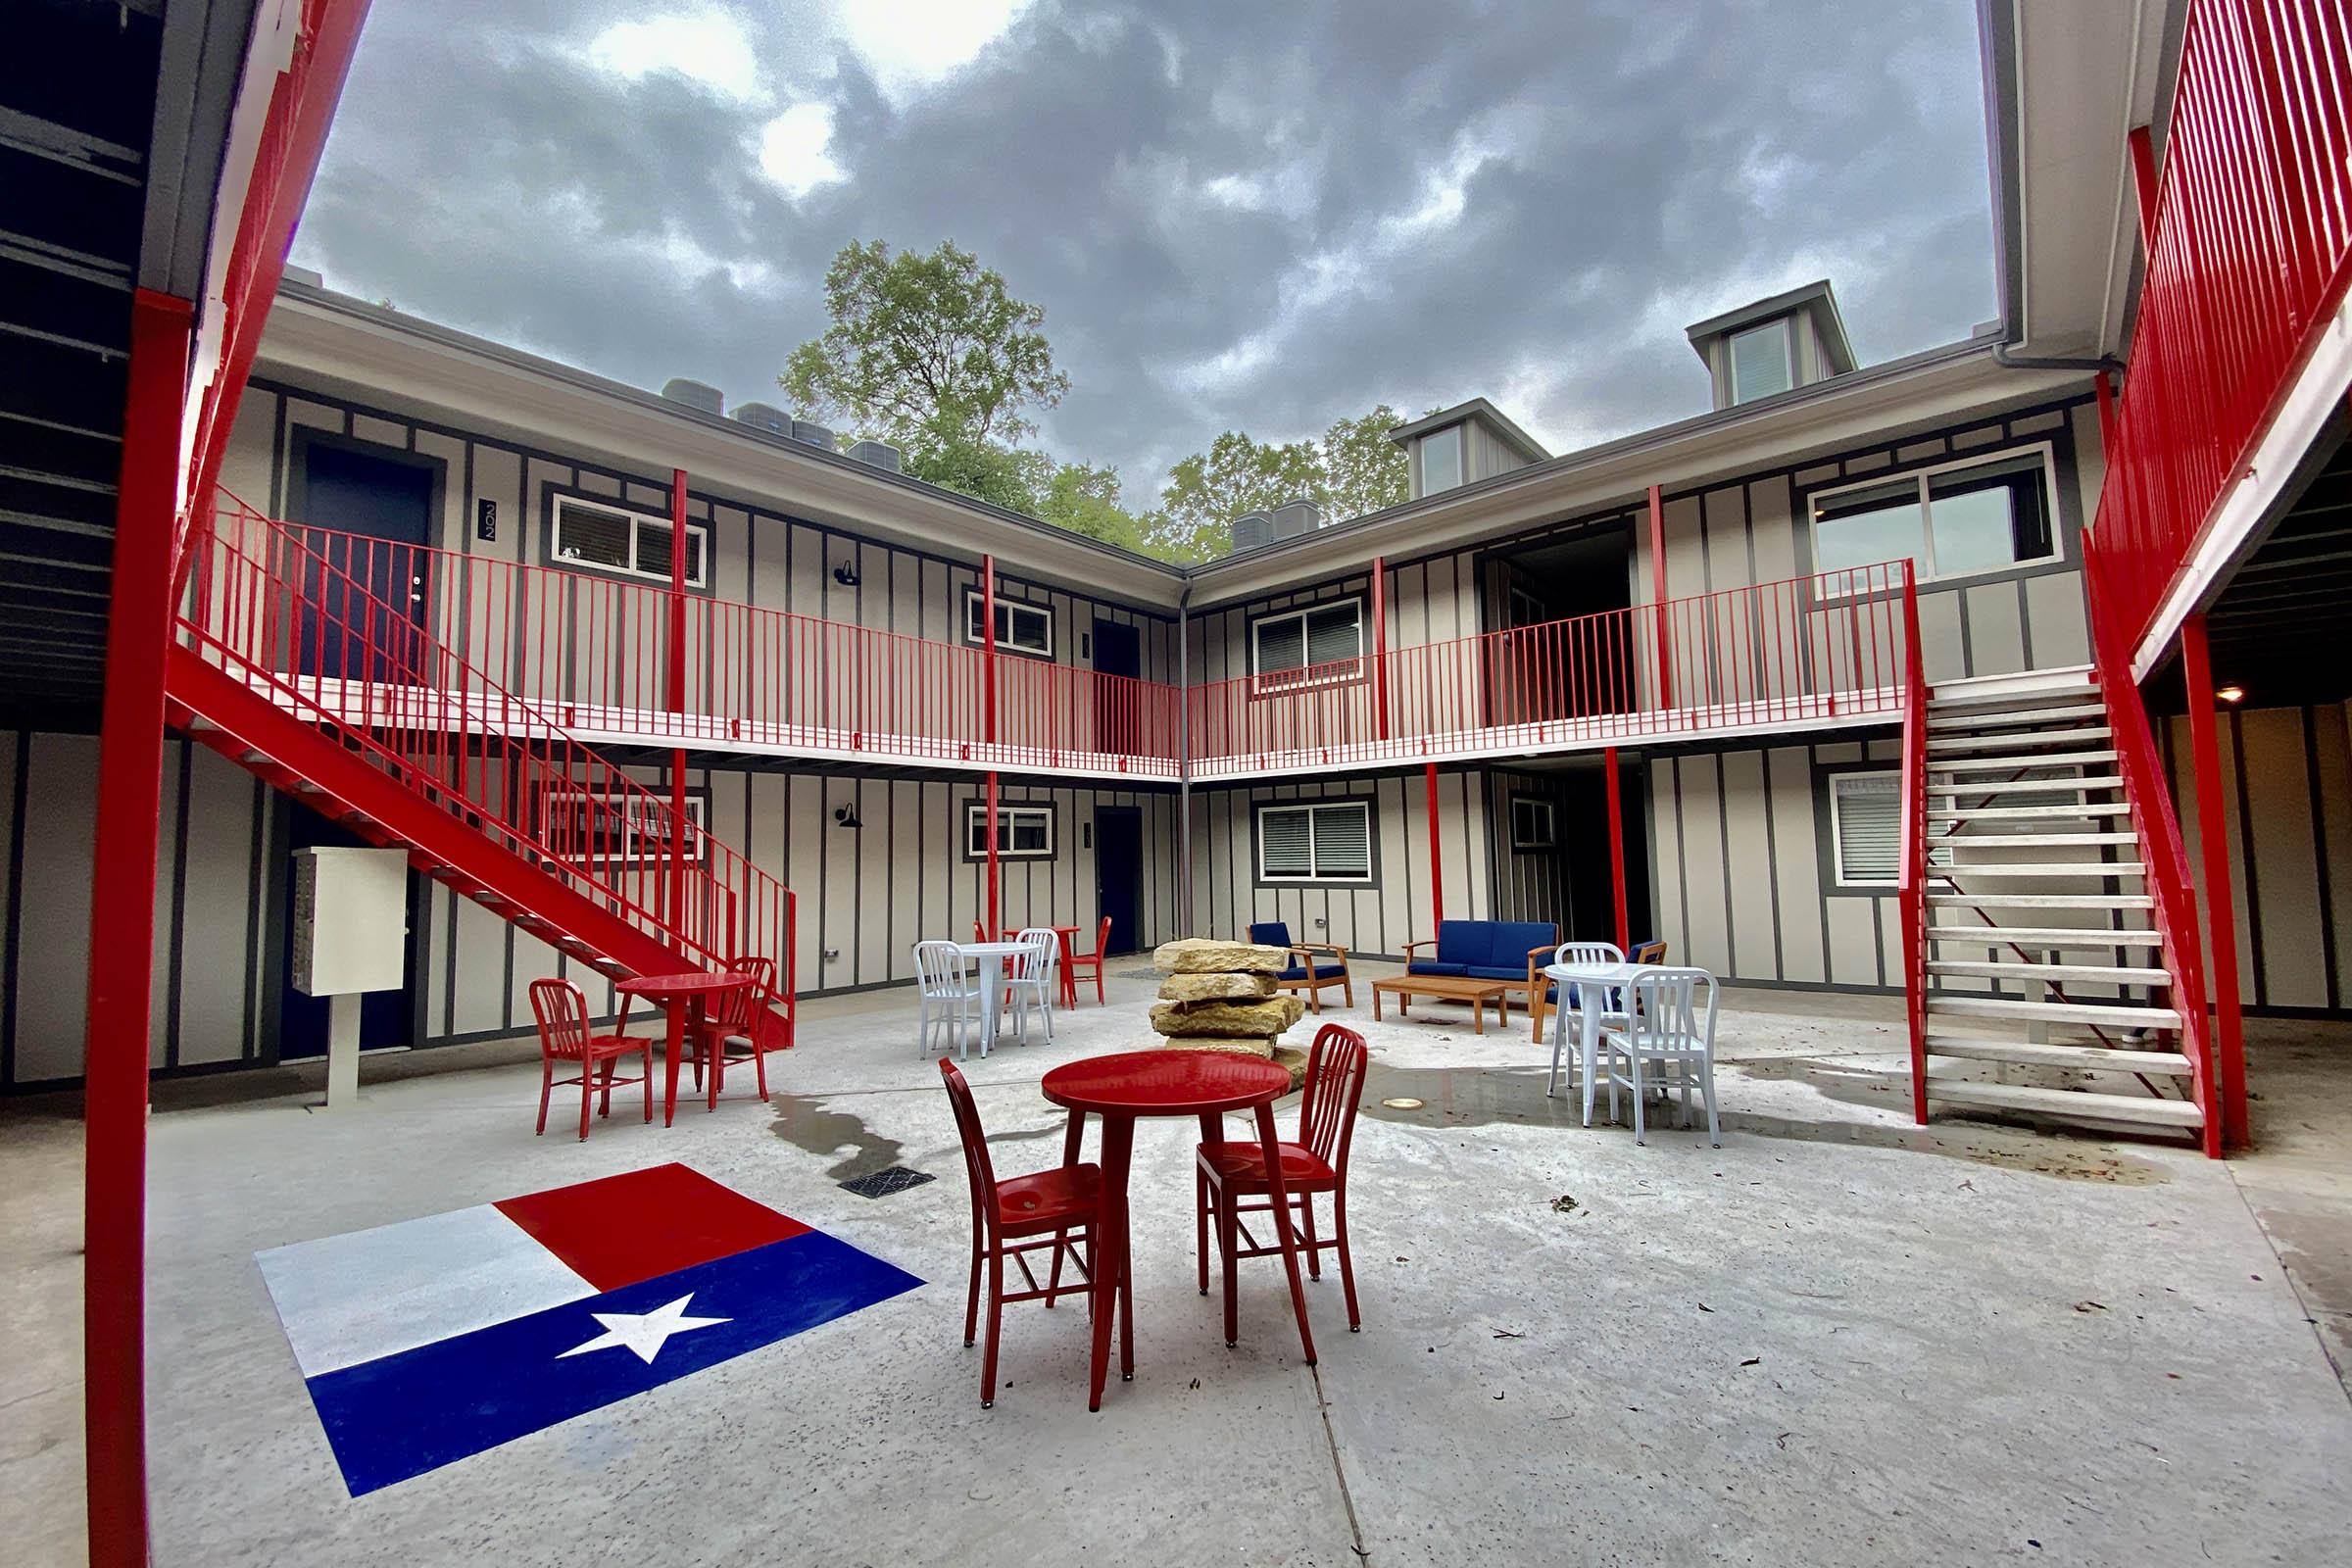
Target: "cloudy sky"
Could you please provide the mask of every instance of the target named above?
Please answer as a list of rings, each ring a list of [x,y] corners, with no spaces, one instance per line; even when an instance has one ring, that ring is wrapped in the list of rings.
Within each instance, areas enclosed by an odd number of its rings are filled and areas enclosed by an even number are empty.
[[[1996,309],[1973,0],[1536,0],[1446,8],[1375,0],[1152,4],[1054,0],[376,0],[294,254],[335,287],[649,388],[681,374],[770,402],[787,353],[823,328],[821,273],[852,238],[924,249],[952,236],[1038,305],[1072,390],[1040,438],[1056,456],[1118,466],[1131,509],[1148,507],[1168,465],[1227,428],[1294,438],[1385,401],[1409,413],[1485,394],[1557,452],[1703,410],[1706,376],[1681,335],[1687,322],[1817,276],[1831,276],[1864,364],[1957,339]]]

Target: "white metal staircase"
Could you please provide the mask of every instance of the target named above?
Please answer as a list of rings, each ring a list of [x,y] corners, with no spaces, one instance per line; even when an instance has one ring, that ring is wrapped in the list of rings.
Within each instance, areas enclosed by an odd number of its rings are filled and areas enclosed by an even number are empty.
[[[2100,1127],[2200,1129],[2204,1116],[2190,1091],[2192,1063],[2181,1048],[2181,1016],[2171,1006],[2174,970],[2154,907],[2107,710],[2087,668],[1939,685],[1926,707],[1926,1099],[1931,1107],[2023,1115]]]

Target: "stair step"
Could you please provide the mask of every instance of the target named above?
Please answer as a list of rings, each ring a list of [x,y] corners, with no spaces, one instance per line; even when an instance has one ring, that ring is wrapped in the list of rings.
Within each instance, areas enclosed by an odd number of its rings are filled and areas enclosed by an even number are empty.
[[[2137,834],[2126,831],[2092,831],[2076,833],[2001,832],[1970,835],[1950,833],[1936,836],[1936,847],[1961,848],[2059,848],[2132,845],[2137,844]]]
[[[2161,967],[2034,962],[2030,961],[1930,960],[1927,967],[1931,975],[2061,983],[2075,981],[2131,986],[2169,987],[2173,981],[2169,970]]]
[[[2124,803],[2080,804],[2020,807],[1984,807],[1972,808],[1932,809],[1929,814],[1930,823],[1964,823],[1980,821],[2011,821],[2128,816],[2130,807]]]
[[[2096,909],[2153,909],[2153,897],[2143,894],[2106,894],[2090,895],[1989,892],[1930,892],[1926,901],[1933,906]]]
[[[1974,1037],[1931,1034],[1925,1039],[1928,1056],[2103,1071],[2133,1071],[2187,1077],[2193,1070],[2187,1057],[2178,1052],[2150,1052],[2086,1046],[1987,1039]]]
[[[2120,776],[2097,775],[2028,780],[1990,781],[1979,783],[1938,783],[1932,780],[1927,785],[1928,794],[1950,796],[1986,796],[2027,793],[2081,793],[2096,790],[2120,790],[2124,784]]]
[[[2021,771],[2040,767],[2115,762],[2119,755],[2113,749],[2088,749],[2083,751],[2018,755],[2014,754],[1978,758],[1929,758],[1929,771],[1941,773],[2017,770]]]
[[[2033,1002],[2011,999],[1968,997],[1945,993],[1931,993],[1926,1002],[1929,1016],[1994,1018],[2015,1021],[2064,1023],[2148,1029],[2180,1027],[2180,1017],[2173,1008],[2119,1003],[2080,1003]]]
[[[1998,862],[1940,863],[1932,868],[1930,876],[1948,881],[1963,877],[2040,878],[2088,877],[2143,877],[2145,869],[2143,862],[2083,860],[2080,862],[2040,862],[2006,864]]]
[[[2153,930],[2104,930],[2096,928],[1968,926],[1930,926],[1927,931],[1928,940],[1981,943],[1986,946],[2015,945],[2020,947],[2061,950],[2102,950],[2129,946],[2161,947],[2164,938]]]
[[[2099,702],[2089,701],[2078,704],[2017,709],[1985,713],[1947,710],[1943,716],[1936,716],[1936,705],[1932,702],[1928,726],[1931,732],[1938,730],[1977,730],[2103,716],[2105,710]]]
[[[1943,738],[1930,737],[1926,748],[1932,759],[1941,755],[1997,750],[2001,748],[2087,744],[2112,739],[2112,730],[2107,725],[2046,731],[1985,735],[1967,734]]]
[[[1966,677],[1938,683],[1930,694],[1930,709],[1946,710],[1992,706],[2007,708],[2033,704],[2080,700],[2097,695],[2097,688],[2088,665],[2052,670],[2048,669],[1999,676]]]
[[[2199,1106],[2189,1101],[1968,1082],[1931,1078],[1927,1085],[1929,1101],[1986,1108],[2032,1112],[2060,1117],[2196,1129],[2203,1125]]]

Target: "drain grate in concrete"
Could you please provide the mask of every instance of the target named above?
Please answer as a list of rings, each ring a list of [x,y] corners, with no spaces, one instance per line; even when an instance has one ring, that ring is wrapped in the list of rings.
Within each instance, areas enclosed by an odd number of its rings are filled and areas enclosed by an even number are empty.
[[[934,1180],[933,1175],[903,1166],[895,1165],[838,1184],[846,1190],[867,1199],[879,1199]]]

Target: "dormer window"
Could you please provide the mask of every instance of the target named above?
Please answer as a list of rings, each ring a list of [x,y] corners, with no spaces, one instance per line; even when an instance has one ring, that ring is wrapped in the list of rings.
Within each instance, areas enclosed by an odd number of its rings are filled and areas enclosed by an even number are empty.
[[[1782,317],[1733,334],[1729,341],[1733,404],[1740,404],[1790,390],[1795,384],[1789,318]]]
[[[1462,428],[1459,424],[1422,436],[1419,442],[1421,472],[1420,494],[1427,495],[1456,487],[1463,482],[1462,446]]]

